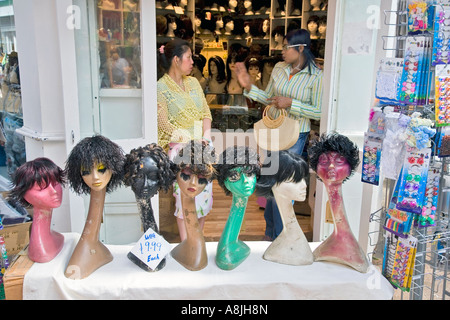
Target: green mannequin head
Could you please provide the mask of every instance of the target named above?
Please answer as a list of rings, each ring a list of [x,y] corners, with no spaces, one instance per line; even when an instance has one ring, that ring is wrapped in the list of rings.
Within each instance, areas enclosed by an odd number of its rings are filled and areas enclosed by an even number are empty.
[[[256,175],[252,167],[248,166],[244,166],[240,167],[236,167],[229,170],[228,175],[224,182],[225,187],[234,195],[244,197],[248,197],[254,192],[256,184]]]
[[[255,150],[251,148],[242,146],[232,146],[223,151],[216,166],[216,174],[218,182],[227,195],[234,195],[247,197],[254,193],[256,181],[259,176],[260,170],[260,166],[259,156]]]

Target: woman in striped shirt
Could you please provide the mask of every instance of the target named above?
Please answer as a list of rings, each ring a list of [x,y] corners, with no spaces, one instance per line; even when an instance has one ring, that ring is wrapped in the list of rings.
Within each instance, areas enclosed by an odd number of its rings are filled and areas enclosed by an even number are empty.
[[[282,53],[283,61],[276,64],[272,72],[271,77],[265,91],[259,89],[251,83],[251,79],[243,63],[236,63],[236,70],[237,76],[244,90],[244,95],[251,99],[267,105],[272,104],[278,109],[286,109],[290,117],[299,121],[300,125],[300,132],[298,141],[289,151],[301,155],[310,132],[310,119],[320,120],[323,88],[322,87],[323,72],[314,64],[314,57],[311,51],[311,42],[309,32],[303,29],[289,31],[285,38]],[[265,212],[267,238],[274,240],[282,230],[282,223],[278,208],[274,199],[268,199]],[[279,111],[272,115],[276,117]]]

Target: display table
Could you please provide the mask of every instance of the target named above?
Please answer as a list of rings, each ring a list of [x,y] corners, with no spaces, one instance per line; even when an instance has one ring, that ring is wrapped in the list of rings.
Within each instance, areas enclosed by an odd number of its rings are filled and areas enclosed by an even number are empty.
[[[189,271],[183,267],[169,255],[165,268],[157,272],[149,273],[139,268],[126,257],[132,245],[107,245],[115,259],[83,280],[74,280],[64,277],[64,271],[79,238],[79,234],[66,233],[64,248],[55,259],[47,263],[34,263],[25,275],[23,289],[23,299],[169,299],[190,300],[239,299],[243,300],[310,299],[392,299],[394,289],[373,265],[365,275],[345,266],[326,262],[316,262],[308,266],[290,266],[267,261],[262,258],[263,253],[271,242],[246,242],[251,249],[251,255],[235,269],[230,271],[222,270],[215,265],[216,242],[207,242],[209,262],[207,267],[199,271]],[[319,243],[311,243],[313,250]]]

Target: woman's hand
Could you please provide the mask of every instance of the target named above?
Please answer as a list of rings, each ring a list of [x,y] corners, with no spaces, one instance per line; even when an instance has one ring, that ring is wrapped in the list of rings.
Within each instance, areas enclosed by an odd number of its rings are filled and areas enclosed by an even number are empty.
[[[252,84],[250,75],[248,73],[244,63],[242,62],[237,62],[235,66],[235,71],[239,82],[242,87],[249,91],[251,90],[251,86]]]
[[[292,99],[287,97],[277,96],[268,99],[269,103],[273,105],[277,108],[281,109],[285,109],[291,107],[292,103]]]

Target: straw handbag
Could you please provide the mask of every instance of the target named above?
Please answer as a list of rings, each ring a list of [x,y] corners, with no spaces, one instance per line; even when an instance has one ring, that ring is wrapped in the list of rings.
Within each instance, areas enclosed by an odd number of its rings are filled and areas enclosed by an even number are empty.
[[[299,121],[288,117],[286,109],[280,109],[280,115],[275,118],[271,117],[270,109],[275,107],[271,105],[266,107],[260,120],[254,124],[254,135],[257,145],[263,149],[273,151],[285,150],[290,148],[297,142],[299,135]]]

